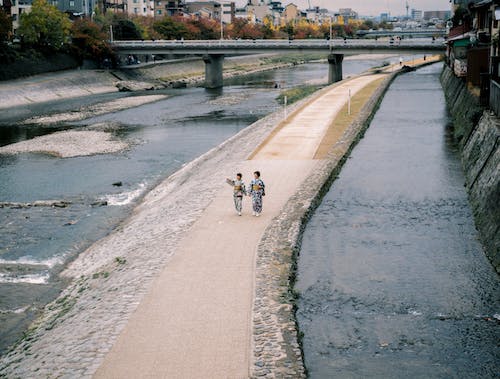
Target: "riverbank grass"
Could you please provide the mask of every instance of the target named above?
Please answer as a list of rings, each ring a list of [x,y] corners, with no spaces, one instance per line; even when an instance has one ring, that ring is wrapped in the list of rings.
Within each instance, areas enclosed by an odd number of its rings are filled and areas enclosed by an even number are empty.
[[[312,85],[302,85],[297,87],[296,87],[282,91],[276,99],[280,105],[284,105],[285,101],[285,97],[286,95],[288,105],[292,104],[312,94],[324,86]]]
[[[383,77],[370,83],[357,93],[351,98],[350,115],[348,111],[348,103],[345,104],[329,127],[318,148],[313,159],[326,159],[328,153],[333,145],[338,141],[339,141],[346,130],[354,121],[363,107],[380,85],[385,78]]]

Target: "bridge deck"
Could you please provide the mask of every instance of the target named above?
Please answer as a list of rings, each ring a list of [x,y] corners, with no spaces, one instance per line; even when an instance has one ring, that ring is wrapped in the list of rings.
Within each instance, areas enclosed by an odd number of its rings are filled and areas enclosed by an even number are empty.
[[[331,40],[206,40],[166,40],[144,41],[116,41],[112,43],[117,52],[133,54],[233,54],[269,53],[275,51],[304,52],[317,51],[331,52],[339,54],[370,53],[420,53],[444,51],[445,47],[443,40],[422,39],[408,39],[400,41],[381,41],[365,39]]]

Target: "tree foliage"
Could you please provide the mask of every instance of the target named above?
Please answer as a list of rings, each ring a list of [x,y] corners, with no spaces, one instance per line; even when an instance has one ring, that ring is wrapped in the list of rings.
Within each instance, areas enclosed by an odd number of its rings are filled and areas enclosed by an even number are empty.
[[[81,59],[95,59],[100,61],[111,56],[113,52],[107,40],[108,38],[107,34],[102,29],[102,27],[87,19],[82,19],[74,22],[71,29],[72,43],[77,55]]]
[[[204,40],[217,39],[220,37],[220,23],[216,20],[204,18],[188,19],[184,19],[181,17],[166,17],[162,20],[155,23],[153,27],[156,32],[164,39],[206,39]]]
[[[181,39],[183,38],[188,39],[192,39],[191,35],[193,31],[190,31],[187,26],[176,18],[172,17],[165,17],[164,19],[154,24],[154,30],[161,35],[162,38],[167,39]]]
[[[46,48],[52,50],[60,50],[69,39],[71,24],[67,15],[61,12],[53,5],[48,4],[46,0],[34,0],[32,6],[31,12],[21,14],[20,21],[19,33],[24,43],[38,47]]]
[[[0,9],[0,43],[6,42],[10,39],[12,32],[12,21],[10,16],[1,8]]]
[[[138,40],[142,38],[141,31],[133,21],[129,19],[118,17],[117,16],[112,24],[113,26],[113,38],[117,40]]]

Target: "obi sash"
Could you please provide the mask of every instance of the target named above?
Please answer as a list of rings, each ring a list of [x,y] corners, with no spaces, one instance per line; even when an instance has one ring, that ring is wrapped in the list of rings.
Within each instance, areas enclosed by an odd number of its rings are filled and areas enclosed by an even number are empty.
[[[257,184],[254,184],[252,187],[253,191],[257,191],[261,190],[261,186]]]
[[[237,192],[242,190],[242,186],[238,185],[235,185],[234,187],[234,191]]]

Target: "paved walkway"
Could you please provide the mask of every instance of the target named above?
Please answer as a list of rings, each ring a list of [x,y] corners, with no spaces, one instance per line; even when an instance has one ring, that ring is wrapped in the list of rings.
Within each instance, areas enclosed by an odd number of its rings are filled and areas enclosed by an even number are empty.
[[[276,133],[263,143],[256,153],[253,159],[313,159],[318,147],[329,127],[333,122],[338,113],[344,106],[348,100],[350,91],[352,97],[368,84],[379,79],[384,76],[383,74],[362,76],[346,81],[323,93],[320,97],[315,99],[287,119]]]
[[[349,87],[352,95],[381,76],[377,74],[355,78],[323,91],[320,96],[307,103],[278,128],[252,156],[252,160],[241,161],[227,176],[233,176],[235,172],[241,171],[247,184],[254,170],[260,170],[267,189],[262,217],[258,218],[251,216],[250,199],[245,197],[243,217],[238,217],[232,207],[231,188],[223,183],[221,178],[214,179],[214,185],[221,188],[217,196],[190,230],[137,309],[95,375],[100,378],[248,378],[251,354],[252,310],[254,287],[256,248],[267,226],[320,161],[313,159],[317,149],[337,113],[345,104]]]
[[[268,189],[262,216],[258,218],[251,216],[251,204],[249,198],[245,198],[243,217],[238,217],[232,207],[231,188],[226,185],[187,234],[176,253],[160,275],[130,320],[101,367],[96,374],[96,378],[248,378],[250,365],[251,317],[253,293],[255,250],[265,229],[315,165],[316,161],[275,161],[271,162],[257,161],[245,161],[234,169],[243,172],[247,183],[251,172],[260,168]]]

